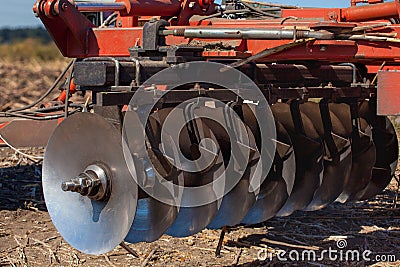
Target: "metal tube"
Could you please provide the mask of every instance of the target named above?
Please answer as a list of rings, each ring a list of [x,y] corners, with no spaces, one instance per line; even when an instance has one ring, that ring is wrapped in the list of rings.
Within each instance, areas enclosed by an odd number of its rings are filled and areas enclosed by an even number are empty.
[[[121,11],[126,10],[126,6],[125,3],[119,2],[115,3],[87,2],[77,2],[79,3],[74,2],[75,6],[79,11],[90,12],[97,12],[116,11]]]
[[[392,2],[377,4],[362,6],[353,7],[347,8],[342,9],[342,13],[341,17],[346,21],[366,21],[382,19],[395,17],[399,17],[400,4],[398,0],[394,0],[396,1]]]
[[[352,68],[352,82],[354,86],[357,82],[357,68],[355,64],[351,63],[342,63],[338,65],[341,66],[348,66]]]
[[[117,3],[125,3],[126,9],[119,14],[122,16],[164,16],[168,17],[177,16],[181,11],[181,0],[117,0]]]
[[[209,28],[185,28],[187,29],[164,30],[160,30],[160,35],[166,35],[183,36],[186,38],[193,38],[216,39],[250,39],[269,40],[292,39],[296,38],[297,39],[309,38],[324,39],[333,39],[334,34],[327,31],[315,31],[295,30],[273,29],[243,29]]]

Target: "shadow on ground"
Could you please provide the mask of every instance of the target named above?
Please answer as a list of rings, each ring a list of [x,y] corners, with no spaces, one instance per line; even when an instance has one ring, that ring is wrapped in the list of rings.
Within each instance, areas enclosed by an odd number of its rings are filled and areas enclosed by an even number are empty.
[[[23,165],[4,168],[0,168],[0,210],[9,210],[26,209],[35,210],[37,209],[45,211],[46,210],[44,202],[41,180],[41,172],[42,166],[34,164],[32,165]]]

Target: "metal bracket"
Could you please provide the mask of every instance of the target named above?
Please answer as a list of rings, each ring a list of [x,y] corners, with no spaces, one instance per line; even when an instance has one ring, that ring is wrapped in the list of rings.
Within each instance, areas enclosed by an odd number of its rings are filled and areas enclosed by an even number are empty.
[[[165,46],[165,37],[159,35],[159,33],[160,29],[166,26],[170,26],[170,23],[164,20],[152,20],[150,21],[145,23],[143,27],[143,36],[142,40],[143,40],[142,48],[146,51],[157,51],[159,47],[160,46]]]

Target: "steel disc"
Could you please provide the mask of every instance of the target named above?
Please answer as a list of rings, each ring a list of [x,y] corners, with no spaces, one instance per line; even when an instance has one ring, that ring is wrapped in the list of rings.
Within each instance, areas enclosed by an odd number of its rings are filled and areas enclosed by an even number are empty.
[[[294,153],[292,144],[289,135],[282,125],[278,122],[276,122],[277,138],[276,147],[277,147],[273,165],[267,177],[261,186],[259,195],[255,204],[242,221],[242,223],[251,225],[263,222],[274,217],[286,202],[293,188],[296,170]],[[245,118],[249,116],[245,114]]]
[[[345,185],[342,194],[338,197],[337,201],[343,203],[349,201],[355,200],[356,194],[365,188],[371,180],[372,169],[375,163],[376,158],[375,151],[375,146],[372,140],[372,132],[370,127],[364,119],[360,118],[359,121],[359,132],[353,132],[352,122],[350,110],[350,106],[346,104],[330,104],[329,108],[339,119],[345,128],[346,132],[352,135],[351,141],[352,159],[352,167],[349,180]]]
[[[253,206],[255,204],[258,192],[254,192],[250,191],[250,179],[253,175],[257,175],[255,171],[255,166],[256,162],[252,162],[250,167],[248,166],[243,176],[233,189],[223,197],[221,204],[218,212],[207,228],[212,229],[218,229],[224,226],[234,226],[239,224]]]
[[[238,176],[235,178],[229,175],[229,179],[240,179],[238,182],[223,198],[218,212],[207,228],[212,229],[218,229],[224,226],[233,226],[239,224],[254,204],[258,193],[250,190],[250,179],[257,174],[255,171],[256,164],[259,158],[259,154],[256,146],[254,137],[250,129],[243,124],[239,117],[235,116],[230,116],[224,113],[224,108],[216,108],[202,107],[196,109],[195,114],[203,120],[213,133],[217,139],[223,155],[224,156],[225,168],[227,168],[229,163],[240,169],[244,173],[236,172],[232,174]],[[238,123],[242,123],[242,127],[239,126],[231,132],[228,128],[229,123],[226,122],[226,119],[234,121],[231,125]],[[239,137],[243,134],[248,137],[248,144],[242,144]],[[246,159],[244,154],[239,155],[241,148],[246,147],[248,154]],[[230,131],[229,135],[227,131]]]
[[[288,155],[292,155],[293,145],[289,135],[283,125],[276,120],[275,121],[277,136],[277,140],[274,140],[277,146],[276,148],[278,153],[282,158],[288,151]],[[248,125],[254,135],[258,149],[262,149],[260,144],[262,143],[260,129],[256,117],[254,116],[255,108],[249,105],[243,105],[243,114],[245,123]],[[284,180],[286,184],[286,192],[291,193],[294,185],[295,175],[295,169],[294,154],[287,163],[286,161],[286,167],[282,168],[282,175]],[[275,160],[276,153],[269,160]]]
[[[222,201],[213,201],[207,204],[199,206],[188,207],[186,203],[191,203],[193,196],[185,187],[199,187],[210,184],[224,172],[224,167],[222,155],[218,152],[218,156],[213,166],[210,166],[206,169],[200,172],[183,172],[184,187],[182,195],[181,204],[179,208],[179,212],[174,223],[169,227],[165,233],[171,236],[178,237],[183,237],[190,236],[204,229],[213,219],[217,213]],[[189,159],[193,157],[193,151],[199,149],[201,153],[205,152],[201,146],[197,146],[192,143],[187,128],[183,127],[180,133],[179,140],[179,148],[184,156]],[[155,115],[163,128],[167,119],[172,119],[176,122],[185,121],[183,110],[176,108],[172,118],[167,118],[172,109],[160,109]],[[197,125],[199,125],[198,129],[202,136],[209,138],[216,144],[218,143],[214,135],[203,121],[199,119],[195,119]],[[216,194],[210,186],[206,187],[207,192],[203,192],[202,198],[212,199],[216,199]]]
[[[76,249],[87,254],[101,254],[110,251],[124,240],[132,224],[135,214],[137,202],[137,187],[126,166],[122,150],[121,139],[121,134],[115,127],[101,116],[89,113],[81,113],[70,116],[57,127],[49,141],[46,151],[43,167],[43,187],[47,208],[54,225],[66,241]],[[110,171],[110,178],[112,186],[110,197],[107,201],[94,201],[77,193],[65,192],[61,189],[61,184],[78,175],[90,165],[99,162],[107,166]]]
[[[376,149],[376,162],[372,171],[372,177],[369,183],[362,191],[357,194],[356,198],[360,200],[365,200],[371,198],[380,193],[387,187],[395,173],[398,161],[398,139],[394,128],[390,120],[386,117],[376,115],[376,109],[373,104],[367,101],[363,101],[360,106],[360,116],[366,119],[368,123],[372,125],[372,136]]]
[[[164,233],[174,222],[178,214],[178,207],[164,203],[148,195],[144,191],[140,190],[136,213],[133,225],[125,239],[128,243],[152,242],[160,238]],[[153,139],[148,142],[156,147],[146,148],[152,161],[145,169],[154,173],[153,168],[154,168],[167,180],[174,180],[175,177],[170,177],[178,174],[169,163],[167,160],[163,159],[159,147],[161,140],[161,128],[157,120],[151,116],[148,121],[149,130],[147,139]],[[138,147],[134,148],[130,147],[131,151],[138,151],[138,149],[146,150],[144,147]],[[133,120],[128,120],[132,123],[135,124]],[[136,125],[141,124],[137,120]],[[134,133],[131,129],[130,133]],[[171,144],[163,144],[167,146]]]
[[[320,106],[316,103],[310,102],[306,102],[300,106],[301,111],[307,115],[311,120],[320,136],[324,141],[325,145],[324,168],[323,180],[321,185],[317,190],[311,203],[307,206],[306,210],[312,211],[324,208],[336,200],[342,192],[350,176],[352,161],[350,136],[346,134],[344,127],[338,118],[330,111],[329,118],[323,118],[330,121],[331,129],[325,129],[330,132],[325,131],[322,115],[320,110]],[[329,146],[327,142],[331,142]]]
[[[372,177],[370,183],[355,197],[360,200],[365,200],[371,198],[380,193],[388,186],[391,180],[395,173],[397,167],[398,159],[393,155],[398,155],[398,143],[396,133],[394,128],[389,119],[386,118],[387,122],[387,128],[384,130],[375,128],[373,131],[373,138],[376,145],[376,154],[377,162],[374,167],[372,171]],[[390,160],[390,158],[395,158],[395,160]]]
[[[188,207],[180,207],[178,215],[174,223],[167,229],[166,234],[175,237],[185,237],[193,235],[199,232],[207,227],[214,218],[218,212],[221,202],[219,201],[214,201],[208,204],[200,206]],[[192,187],[200,182],[205,183],[210,183],[210,176],[213,174],[201,175],[196,175],[185,173],[184,174],[185,185],[190,184]],[[182,203],[190,203],[193,196],[186,190],[183,190]],[[207,188],[209,189],[208,196],[215,199],[215,192],[209,187]]]
[[[148,242],[152,242],[160,238],[164,233],[173,223],[176,219],[178,212],[177,207],[171,206],[167,204],[160,202],[153,198],[147,196],[138,200],[136,215],[132,226],[128,234],[125,238],[125,241],[131,243]]]
[[[294,118],[295,115],[288,104],[278,103],[272,106],[272,110],[275,117],[284,127],[288,132],[293,143],[296,162],[296,175],[293,189],[286,203],[278,213],[277,216],[287,216],[291,214],[295,211],[305,209],[312,200],[316,191],[321,186],[323,171],[323,147],[322,142],[310,119],[303,113],[299,112],[299,118]],[[298,129],[298,125],[302,125],[302,132]]]

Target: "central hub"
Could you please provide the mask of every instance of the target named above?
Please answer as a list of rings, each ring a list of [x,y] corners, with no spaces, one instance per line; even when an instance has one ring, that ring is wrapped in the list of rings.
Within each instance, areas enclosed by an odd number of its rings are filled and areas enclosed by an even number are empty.
[[[108,174],[108,168],[102,164],[94,164],[88,166],[82,173],[68,181],[62,183],[61,187],[63,191],[68,192],[75,192],[94,200],[99,201],[105,201],[109,199],[111,188],[111,182],[110,178]]]

